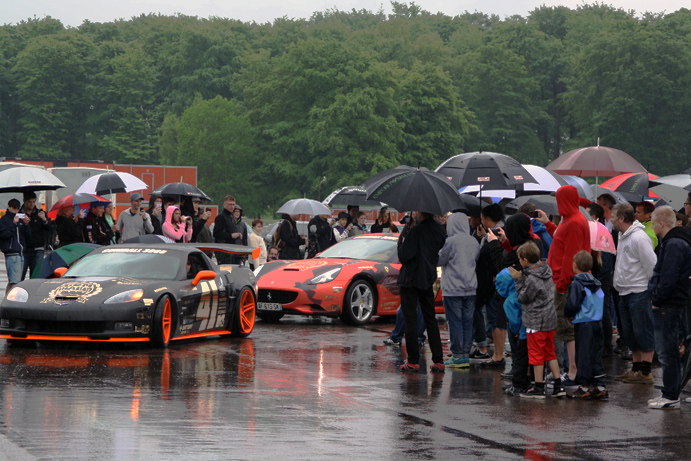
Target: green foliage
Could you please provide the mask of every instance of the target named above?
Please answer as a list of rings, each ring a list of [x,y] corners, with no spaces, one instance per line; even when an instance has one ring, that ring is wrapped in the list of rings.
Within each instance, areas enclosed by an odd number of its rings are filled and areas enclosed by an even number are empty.
[[[66,28],[51,16],[0,27],[0,156],[53,159],[100,159],[125,163],[157,163],[198,166],[198,184],[218,202],[227,192],[237,196],[247,215],[270,214],[287,199],[305,196],[321,199],[336,187],[358,184],[375,173],[404,163],[434,168],[443,160],[462,151],[489,150],[509,154],[523,162],[543,165],[571,148],[601,143],[630,153],[656,174],[674,173],[691,166],[691,11],[685,8],[673,13],[637,13],[601,3],[584,4],[576,8],[540,6],[527,15],[504,18],[477,11],[452,17],[426,11],[415,3],[391,2],[391,14],[361,10],[316,12],[308,19],[279,18],[267,24],[245,23],[231,19],[149,14],[103,24],[86,21],[78,28]]]

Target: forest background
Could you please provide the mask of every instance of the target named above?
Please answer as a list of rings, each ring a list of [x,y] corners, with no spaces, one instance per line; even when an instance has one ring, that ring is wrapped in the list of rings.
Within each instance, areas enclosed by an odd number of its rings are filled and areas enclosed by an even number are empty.
[[[502,18],[477,12],[453,17],[426,12],[413,3],[392,3],[393,13],[331,10],[314,13],[310,19],[280,18],[266,25],[229,19],[150,15],[107,23],[85,22],[77,28],[64,27],[60,21],[47,17],[0,27],[0,156],[42,159],[100,160],[140,164],[197,165],[199,186],[218,203],[226,193],[234,194],[248,216],[269,215],[286,199],[304,196],[323,199],[335,187],[360,184],[375,173],[405,163],[434,169],[445,159],[458,153],[482,150],[508,154],[522,162],[544,166],[565,151],[597,143],[627,151],[654,174],[672,174],[691,167],[691,10],[642,15],[598,3],[571,9],[564,7],[540,7],[525,16]]]

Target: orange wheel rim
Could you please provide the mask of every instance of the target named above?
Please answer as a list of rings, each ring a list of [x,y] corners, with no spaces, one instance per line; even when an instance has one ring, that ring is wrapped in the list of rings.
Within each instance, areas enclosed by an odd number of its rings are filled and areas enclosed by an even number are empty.
[[[165,343],[168,343],[170,338],[172,321],[171,320],[171,304],[170,299],[166,299],[163,312],[162,323],[162,329],[163,339]]]
[[[252,330],[255,320],[256,307],[254,298],[252,294],[249,290],[246,290],[241,297],[240,308],[240,329],[241,333],[247,333]]]

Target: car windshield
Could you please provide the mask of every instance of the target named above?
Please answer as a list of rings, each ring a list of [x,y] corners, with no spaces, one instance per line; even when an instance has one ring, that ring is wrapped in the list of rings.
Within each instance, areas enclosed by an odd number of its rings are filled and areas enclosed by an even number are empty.
[[[320,254],[317,258],[335,258],[362,259],[385,263],[391,263],[397,261],[397,237],[374,238],[362,236],[358,236],[343,241],[329,248]]]
[[[64,277],[108,276],[117,277],[129,277],[145,279],[173,280],[177,277],[180,266],[180,257],[168,251],[168,254],[146,253],[109,252],[105,249],[104,252],[87,256],[75,264],[65,273]]]

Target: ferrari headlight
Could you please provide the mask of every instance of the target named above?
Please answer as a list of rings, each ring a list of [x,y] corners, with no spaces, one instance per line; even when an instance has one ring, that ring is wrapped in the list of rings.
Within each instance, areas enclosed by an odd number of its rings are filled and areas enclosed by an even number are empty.
[[[20,287],[14,287],[8,294],[5,299],[16,302],[28,302],[28,292],[24,289]]]
[[[130,290],[113,296],[108,299],[104,302],[105,304],[118,303],[124,303],[136,301],[140,300],[144,296],[144,291],[141,289],[136,289],[134,290]]]
[[[311,279],[309,283],[313,284],[317,284],[326,283],[334,280],[340,272],[342,268],[338,267],[338,268],[333,269]]]

